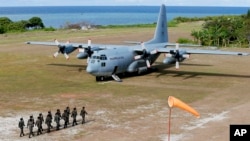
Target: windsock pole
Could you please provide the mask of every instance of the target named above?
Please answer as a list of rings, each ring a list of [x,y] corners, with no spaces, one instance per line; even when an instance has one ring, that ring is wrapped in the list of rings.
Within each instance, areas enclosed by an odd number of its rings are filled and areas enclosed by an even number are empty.
[[[170,141],[170,135],[171,131],[170,133],[171,125],[171,109],[173,109],[169,107],[169,124],[168,129],[169,127],[168,134],[168,141]]]

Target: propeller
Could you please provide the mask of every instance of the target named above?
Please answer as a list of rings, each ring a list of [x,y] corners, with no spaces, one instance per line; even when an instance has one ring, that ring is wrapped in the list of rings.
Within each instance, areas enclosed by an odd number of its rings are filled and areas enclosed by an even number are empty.
[[[153,50],[149,52],[149,50],[148,52],[145,46],[144,42],[141,43],[142,51],[142,55],[136,55],[134,58],[135,60],[144,59],[146,62],[147,67],[150,68],[151,66],[149,59],[150,55],[156,54],[157,52],[157,50]]]
[[[166,54],[166,57],[171,57],[175,58],[176,62],[176,69],[179,69],[180,65],[179,66],[180,63],[178,62],[180,62],[182,58],[188,58],[191,56],[188,54],[180,54],[179,47],[179,43],[176,43],[176,47],[174,52],[174,50],[170,50],[169,54]]]
[[[64,54],[65,57],[68,61],[69,57],[65,50],[66,46],[68,46],[70,44],[68,40],[66,43],[66,45],[61,45],[59,41],[56,39],[55,40],[55,44],[58,46],[59,50],[53,54],[53,56],[54,58],[58,56],[59,52],[60,53]]]
[[[93,52],[91,49],[91,40],[89,38],[88,43],[88,47],[84,49],[86,50],[84,50],[88,55],[88,57],[92,57],[90,56],[94,53]]]

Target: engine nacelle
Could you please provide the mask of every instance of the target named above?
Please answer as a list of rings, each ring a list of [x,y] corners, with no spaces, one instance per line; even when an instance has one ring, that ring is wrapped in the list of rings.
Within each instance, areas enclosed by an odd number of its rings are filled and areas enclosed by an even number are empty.
[[[127,69],[127,71],[131,73],[134,72],[140,71],[144,71],[144,69],[142,68],[146,67],[147,68],[145,60],[140,59],[142,60],[137,60],[131,63]]]
[[[88,56],[89,55],[85,52],[82,52],[78,53],[76,57],[79,59],[86,59]]]
[[[184,60],[189,58],[190,56],[191,55],[187,54],[185,50],[181,50],[180,52],[179,50],[179,54],[177,57],[176,54],[172,53],[170,53],[165,55],[166,57],[163,61],[164,64],[172,64],[176,63],[176,59],[177,60],[180,62],[184,61]]]
[[[166,57],[163,61],[164,64],[174,64],[176,61],[176,59],[172,57]]]
[[[61,53],[64,53],[69,54],[76,50],[77,48],[72,47],[72,45],[65,45],[67,46],[60,47],[60,48]]]

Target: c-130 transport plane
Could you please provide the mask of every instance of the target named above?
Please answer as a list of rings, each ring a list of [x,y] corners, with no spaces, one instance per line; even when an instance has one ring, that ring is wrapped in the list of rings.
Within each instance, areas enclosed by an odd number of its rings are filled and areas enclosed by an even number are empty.
[[[195,45],[189,45],[174,43],[168,43],[168,35],[166,15],[166,10],[165,5],[162,5],[160,9],[158,20],[155,31],[154,37],[150,40],[146,42],[142,43],[136,42],[132,42],[136,45],[131,46],[121,45],[109,45],[95,44],[91,45],[91,40],[88,40],[88,44],[76,43],[71,43],[61,44],[56,40],[53,42],[27,42],[27,44],[45,45],[54,46],[58,46],[59,50],[54,55],[55,58],[59,53],[63,53],[67,60],[69,58],[68,54],[79,48],[80,52],[77,56],[78,59],[84,59],[88,58],[87,61],[88,62],[86,71],[92,75],[96,77],[96,81],[101,81],[108,77],[112,77],[115,81],[121,82],[121,79],[116,75],[123,73],[132,73],[137,72],[139,73],[147,71],[160,55],[162,53],[166,53],[166,57],[163,61],[164,64],[176,64],[176,68],[179,69],[179,62],[181,62],[188,58],[189,58],[190,54],[200,54],[223,55],[238,55],[242,56],[249,55],[249,53],[234,52],[215,50],[186,49],[179,49],[179,46],[197,46]]]

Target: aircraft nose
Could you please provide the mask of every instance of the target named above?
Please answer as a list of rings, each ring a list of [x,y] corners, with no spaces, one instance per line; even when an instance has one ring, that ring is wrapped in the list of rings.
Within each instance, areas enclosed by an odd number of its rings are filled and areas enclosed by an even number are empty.
[[[95,72],[93,68],[89,66],[88,65],[86,71],[91,74],[93,74]]]
[[[92,71],[91,67],[88,66],[86,70],[88,73],[92,73],[93,69]]]

